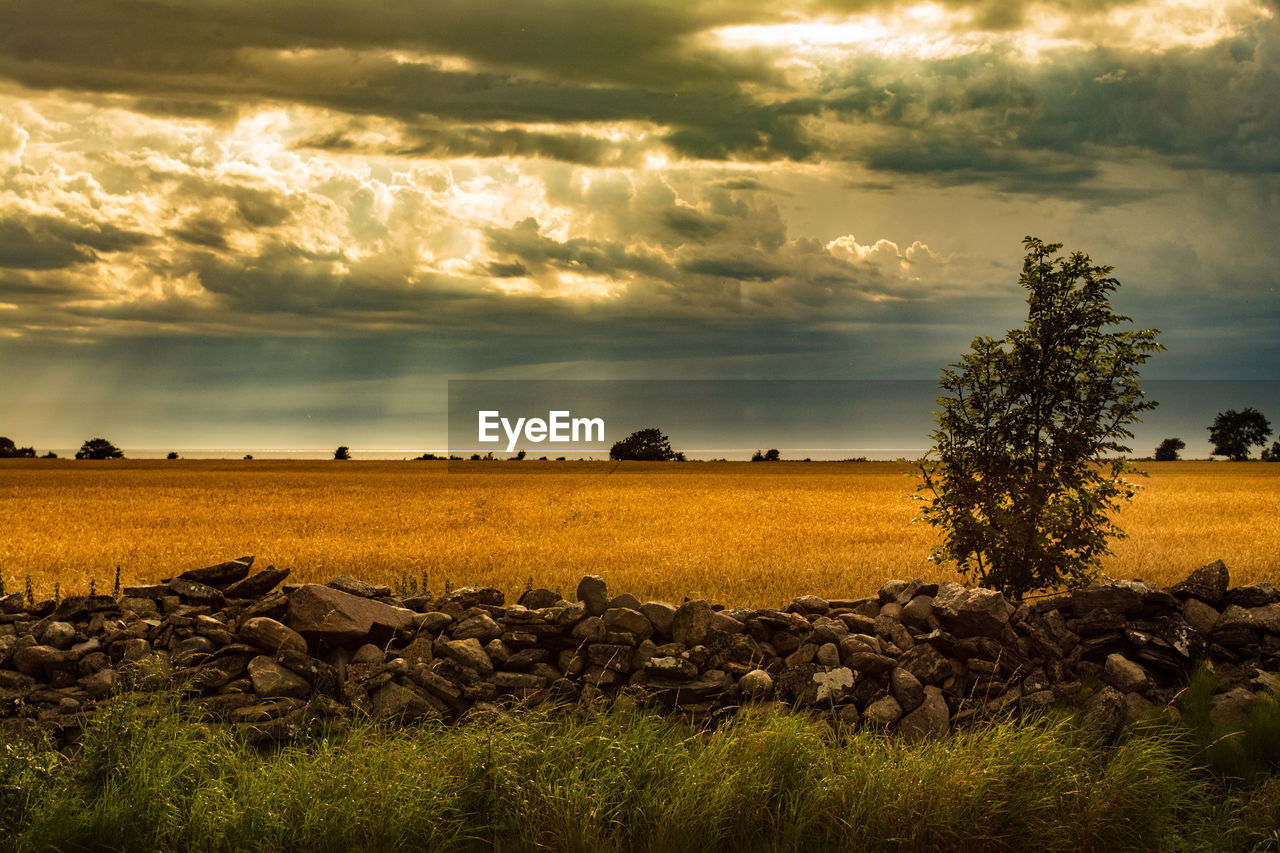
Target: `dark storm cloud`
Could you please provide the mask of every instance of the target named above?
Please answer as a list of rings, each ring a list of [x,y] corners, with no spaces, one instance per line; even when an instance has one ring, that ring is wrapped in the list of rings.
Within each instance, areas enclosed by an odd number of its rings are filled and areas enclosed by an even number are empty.
[[[126,231],[108,223],[78,224],[51,215],[13,215],[0,221],[0,267],[35,270],[54,270],[91,262],[97,258],[95,252],[112,253],[139,247],[151,241],[151,236]]]

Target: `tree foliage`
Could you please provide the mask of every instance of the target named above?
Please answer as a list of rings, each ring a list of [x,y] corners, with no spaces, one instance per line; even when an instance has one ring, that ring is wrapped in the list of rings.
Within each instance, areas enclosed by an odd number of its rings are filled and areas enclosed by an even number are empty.
[[[350,460],[351,458],[349,446],[343,445],[336,448],[333,455],[334,460]]]
[[[1280,462],[1280,439],[1273,442],[1269,449],[1264,449],[1261,454],[1262,461],[1271,462]]]
[[[0,436],[0,458],[34,458],[36,454],[34,448],[30,447],[17,447],[14,441],[7,437]]]
[[[124,458],[123,452],[107,440],[100,438],[94,438],[84,442],[81,448],[75,453],[75,458],[79,460],[99,460]]]
[[[1143,398],[1137,368],[1162,347],[1155,342],[1156,329],[1104,331],[1132,320],[1113,311],[1108,298],[1119,286],[1109,267],[1094,265],[1086,254],[1055,255],[1063,247],[1028,236],[1020,283],[1028,292],[1028,318],[1024,327],[1010,331],[1001,340],[978,336],[960,362],[943,369],[933,450],[920,462],[921,481],[915,497],[926,502],[922,517],[941,531],[944,541],[933,549],[932,560],[956,562],[963,573],[1018,597],[1032,589],[1084,582],[1096,574],[1112,539],[1124,535],[1109,516],[1137,488],[1124,478],[1135,471],[1122,455],[1130,450],[1119,442],[1133,436],[1127,427],[1157,404]]]
[[[610,458],[617,460],[656,461],[683,461],[684,455],[672,449],[668,437],[657,428],[647,428],[634,432],[611,446]]]
[[[1185,443],[1182,439],[1175,437],[1170,438],[1165,438],[1156,448],[1154,454],[1155,461],[1175,461],[1179,459],[1179,452],[1187,447]]]
[[[1213,455],[1227,456],[1234,461],[1243,461],[1248,459],[1250,447],[1254,445],[1265,445],[1265,440],[1272,433],[1269,421],[1258,410],[1247,407],[1240,411],[1230,410],[1218,413],[1212,425],[1208,428],[1213,449]]]

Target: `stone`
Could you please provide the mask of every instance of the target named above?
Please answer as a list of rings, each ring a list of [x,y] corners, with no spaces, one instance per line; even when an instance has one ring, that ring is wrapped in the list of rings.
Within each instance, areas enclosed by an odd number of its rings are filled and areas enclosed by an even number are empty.
[[[385,684],[370,694],[370,706],[374,716],[391,718],[414,719],[433,713],[435,706],[415,690],[392,681]]]
[[[853,652],[845,657],[845,664],[856,671],[870,676],[874,676],[890,671],[896,666],[896,662],[893,658],[883,655],[867,652]]]
[[[899,658],[898,665],[909,672],[924,684],[940,684],[952,675],[951,665],[943,655],[930,645],[922,643],[916,645]]]
[[[570,632],[571,636],[589,643],[597,642],[604,639],[608,631],[607,627],[599,616],[588,616],[574,625]]]
[[[444,650],[448,657],[464,666],[469,667],[482,675],[487,675],[493,672],[494,668],[491,660],[477,638],[468,638],[461,640],[452,640],[444,643]]]
[[[1266,606],[1280,601],[1280,594],[1270,583],[1256,583],[1227,590],[1222,600],[1223,606],[1236,605],[1247,609]]]
[[[239,638],[245,642],[274,653],[283,648],[287,648],[304,653],[308,650],[306,641],[300,634],[281,622],[268,617],[252,617],[241,624],[238,633]]]
[[[619,608],[624,608],[638,611],[642,603],[633,594],[624,592],[610,599],[606,609]]]
[[[655,633],[664,638],[670,638],[675,614],[677,609],[676,605],[663,601],[650,601],[642,604],[639,609],[654,627]]]
[[[587,614],[593,616],[601,616],[608,607],[609,598],[607,592],[607,587],[603,578],[597,575],[589,575],[582,578],[577,588],[576,593],[577,600],[583,602],[586,608]]]
[[[374,664],[379,665],[386,662],[386,654],[381,647],[371,644],[364,644],[357,649],[350,659],[349,663],[357,665],[366,664]]]
[[[68,649],[73,644],[76,634],[76,627],[68,622],[54,621],[47,624],[41,638],[42,643],[58,649]]]
[[[897,730],[907,740],[918,740],[943,736],[949,731],[950,713],[942,691],[936,687],[924,687],[924,696],[920,705],[914,710],[902,717],[898,724]]]
[[[139,616],[149,616],[158,614],[158,607],[155,599],[143,597],[122,597],[119,602],[119,606],[122,611],[131,612]]]
[[[443,611],[466,611],[476,606],[499,607],[504,606],[505,598],[501,590],[491,587],[477,587],[469,586],[456,589],[441,599],[437,606]]]
[[[299,588],[289,595],[287,625],[300,634],[333,644],[344,644],[363,640],[386,642],[394,632],[413,628],[415,614],[411,611],[353,595],[324,586],[309,584]]]
[[[187,602],[215,607],[221,607],[224,601],[224,594],[217,588],[187,578],[179,577],[168,582],[169,589]]]
[[[1137,692],[1129,692],[1124,695],[1124,716],[1125,722],[1135,722],[1149,717],[1155,709],[1153,703]]]
[[[609,607],[601,617],[604,624],[608,629],[628,631],[636,637],[637,641],[643,641],[649,638],[653,632],[653,626],[641,611],[625,607]]]
[[[241,598],[245,599],[258,598],[272,591],[289,576],[291,570],[287,568],[277,568],[269,565],[265,570],[249,576],[228,586],[225,590],[225,597],[230,598]]]
[[[811,677],[813,682],[817,685],[817,689],[814,701],[818,704],[836,704],[847,698],[854,685],[855,677],[853,671],[846,667],[838,667],[831,669],[814,672]]]
[[[1175,595],[1182,598],[1193,597],[1215,607],[1220,605],[1230,584],[1230,574],[1222,560],[1217,560],[1195,570],[1184,580],[1174,585],[1170,590]]]
[[[1107,683],[1124,693],[1136,692],[1141,693],[1151,688],[1151,680],[1143,667],[1120,654],[1113,653],[1106,658],[1104,669],[1104,677]]]
[[[115,686],[117,679],[117,671],[109,667],[106,667],[93,674],[80,679],[79,684],[92,699],[100,699],[109,695]]]
[[[919,708],[925,698],[926,692],[921,682],[910,672],[898,666],[891,672],[890,683],[892,694],[898,702],[904,713],[910,713]]]
[[[686,658],[674,656],[654,656],[644,663],[644,670],[659,677],[666,678],[691,679],[698,675],[698,667]]]
[[[1114,736],[1123,722],[1125,714],[1124,694],[1109,686],[1105,686],[1088,700],[1085,708],[1084,725],[1106,741]]]
[[[1209,719],[1215,725],[1242,725],[1247,723],[1251,711],[1258,700],[1258,696],[1246,687],[1238,687],[1212,697],[1209,704]]]
[[[910,587],[910,582],[899,579],[891,579],[883,584],[878,592],[877,597],[880,604],[885,604],[891,602],[896,602],[899,596]]]
[[[711,614],[711,618],[709,629],[712,632],[718,632],[722,634],[739,634],[744,633],[745,627],[742,622],[723,612],[713,610]]]
[[[971,589],[952,582],[940,584],[933,602],[934,612],[943,627],[958,637],[975,636],[1000,637],[1014,611],[1013,605],[1000,593],[994,590],[977,588]]]
[[[53,619],[66,622],[74,622],[86,619],[93,613],[118,609],[118,602],[111,596],[103,595],[69,596],[61,600],[51,615]]]
[[[481,613],[464,619],[455,626],[451,632],[453,639],[461,639],[476,638],[483,644],[499,637],[503,634],[503,627],[487,614]]]
[[[684,603],[677,609],[673,617],[671,632],[673,641],[682,643],[689,647],[703,643],[709,634],[713,611],[705,600],[692,600]]]
[[[200,584],[221,588],[241,580],[247,576],[254,560],[254,556],[246,556],[204,568],[186,571],[178,575],[178,579],[194,582]]]
[[[247,669],[256,695],[265,698],[305,698],[311,693],[310,684],[303,678],[267,656],[258,656],[248,662]]]
[[[805,614],[823,615],[829,612],[831,606],[827,600],[814,595],[803,595],[793,599],[786,609],[790,611]]]
[[[829,642],[819,646],[814,656],[814,661],[821,665],[829,667],[839,667],[841,663],[839,649],[836,644]]]
[[[1207,636],[1214,630],[1221,618],[1220,612],[1211,606],[1193,597],[1187,598],[1183,606],[1183,616],[1187,623],[1201,634]]]
[[[531,610],[536,610],[553,606],[560,601],[560,596],[551,590],[544,588],[532,588],[525,591],[519,598],[517,603]]]
[[[16,592],[0,597],[0,612],[9,615],[14,615],[24,612],[25,608],[25,600],[22,592]]]
[[[883,728],[888,728],[897,722],[903,715],[901,706],[893,696],[885,696],[869,704],[862,712],[862,717],[868,724]]]
[[[772,697],[773,689],[773,680],[769,673],[761,669],[754,669],[743,675],[738,682],[738,686],[744,699],[748,701],[765,701]]]
[[[929,623],[929,618],[933,613],[933,597],[926,595],[917,595],[908,602],[902,609],[902,618],[906,623],[919,628],[925,628]]]
[[[23,674],[38,678],[47,678],[54,672],[74,669],[79,656],[68,650],[60,650],[52,646],[44,645],[32,645],[15,649],[12,658],[13,667]]]
[[[390,595],[390,588],[386,586],[376,586],[355,578],[344,575],[339,575],[328,582],[325,586],[356,596],[366,598],[375,598]]]

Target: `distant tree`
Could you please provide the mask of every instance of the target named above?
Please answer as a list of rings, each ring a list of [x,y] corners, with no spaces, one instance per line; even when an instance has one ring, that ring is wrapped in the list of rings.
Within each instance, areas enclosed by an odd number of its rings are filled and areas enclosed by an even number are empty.
[[[41,458],[52,459],[57,459],[58,455],[53,451],[49,451]]]
[[[780,452],[777,448],[767,450],[764,455],[763,460],[767,462],[780,461]]]
[[[75,458],[79,460],[102,460],[123,458],[123,452],[107,440],[100,438],[94,438],[83,443],[82,447],[75,453]]]
[[[243,457],[244,460],[253,460],[253,457],[254,458],[252,454],[245,454]]]
[[[180,458],[178,453],[172,451],[167,454],[166,459],[171,460],[176,460]]]
[[[610,450],[610,458],[617,460],[652,461],[683,461],[684,455],[673,450],[668,437],[657,428],[646,428],[635,432],[614,444]]]
[[[34,448],[30,447],[18,448],[10,438],[0,436],[0,458],[34,458],[36,454]]]
[[[1261,459],[1267,462],[1280,462],[1280,439],[1273,442],[1270,448],[1262,450]]]
[[[1270,423],[1258,410],[1248,407],[1240,411],[1230,410],[1218,413],[1212,425],[1208,428],[1213,449],[1213,455],[1226,456],[1235,461],[1248,460],[1249,448],[1254,445],[1265,445],[1265,440],[1271,433]]]
[[[478,453],[473,453],[470,458],[471,461],[480,461],[482,456]]]
[[[348,446],[342,445],[335,450],[333,456],[334,460],[350,460],[351,458]]]
[[[943,369],[933,448],[919,464],[922,481],[916,496],[928,502],[922,517],[941,532],[944,541],[933,549],[932,559],[957,563],[961,572],[1017,597],[1033,589],[1087,581],[1100,570],[1100,556],[1111,553],[1107,541],[1124,534],[1108,516],[1136,491],[1124,476],[1135,471],[1121,455],[1129,450],[1120,442],[1133,436],[1127,428],[1156,403],[1143,399],[1137,368],[1159,347],[1154,329],[1103,330],[1131,320],[1112,311],[1108,295],[1120,286],[1106,266],[1094,266],[1086,254],[1055,255],[1061,247],[1028,236],[1020,284],[1028,293],[1028,316],[1024,327],[1009,331],[1003,338],[977,337],[958,363]]]
[[[1155,461],[1175,461],[1179,459],[1179,451],[1183,450],[1186,446],[1184,441],[1179,438],[1174,437],[1164,439],[1156,448],[1154,454]]]
[[[520,461],[524,460],[527,454],[525,450],[521,449],[517,453],[514,457],[511,458],[511,461]]]
[[[761,450],[757,449],[753,454],[750,460],[752,462],[761,462],[765,460],[764,455]]]

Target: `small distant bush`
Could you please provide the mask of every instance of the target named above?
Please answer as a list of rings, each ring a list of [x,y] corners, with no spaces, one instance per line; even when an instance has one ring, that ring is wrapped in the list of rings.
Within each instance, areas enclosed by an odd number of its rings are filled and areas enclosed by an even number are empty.
[[[178,453],[172,451],[167,454],[166,459],[171,460],[176,460],[180,458]]]
[[[94,438],[85,442],[75,456],[76,460],[96,460],[119,459],[124,457],[123,452],[109,441],[101,438]]]
[[[335,450],[333,456],[334,460],[351,460],[349,446],[342,445]]]
[[[657,428],[646,428],[635,432],[611,446],[610,458],[616,460],[645,461],[684,461],[684,454],[673,450],[668,437]]]
[[[1174,437],[1170,438],[1166,438],[1155,448],[1154,457],[1154,461],[1175,461],[1179,459],[1179,451],[1183,450],[1186,446],[1184,441],[1179,438]]]

